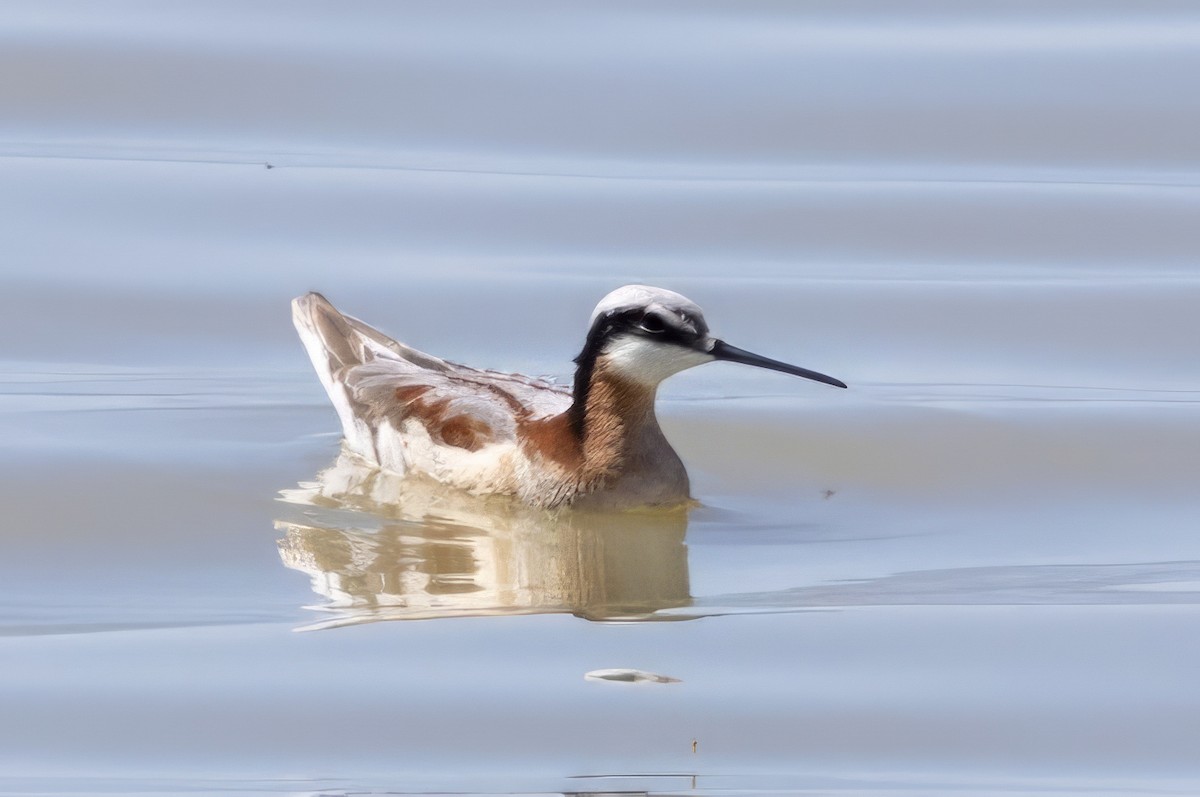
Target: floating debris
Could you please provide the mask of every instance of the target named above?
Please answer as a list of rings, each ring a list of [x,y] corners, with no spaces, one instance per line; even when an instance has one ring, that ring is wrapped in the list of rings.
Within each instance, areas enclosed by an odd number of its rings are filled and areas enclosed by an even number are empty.
[[[679,683],[680,679],[673,677],[645,671],[633,669],[619,668],[615,669],[600,669],[591,671],[585,674],[585,680],[624,682],[629,683]]]

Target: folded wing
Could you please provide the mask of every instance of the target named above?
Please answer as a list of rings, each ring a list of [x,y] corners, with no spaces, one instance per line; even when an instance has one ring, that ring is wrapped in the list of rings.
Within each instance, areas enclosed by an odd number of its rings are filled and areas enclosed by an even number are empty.
[[[495,459],[516,446],[518,425],[563,413],[571,403],[570,391],[543,380],[475,369],[446,361],[405,346],[359,320],[341,314],[321,295],[312,293],[293,301],[293,320],[319,377],[339,415],[348,448],[371,463],[399,473],[415,468],[449,483],[478,480]]]

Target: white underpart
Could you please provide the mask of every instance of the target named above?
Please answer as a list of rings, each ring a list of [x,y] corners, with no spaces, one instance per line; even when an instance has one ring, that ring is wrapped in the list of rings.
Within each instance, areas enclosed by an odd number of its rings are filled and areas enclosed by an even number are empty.
[[[390,421],[385,419],[377,425],[374,448],[377,456],[377,465],[384,470],[399,474],[404,474],[410,465],[406,456],[404,438],[399,434]]]
[[[626,378],[648,386],[653,386],[679,372],[715,360],[711,354],[671,343],[663,342],[636,334],[616,336],[603,350],[601,357],[612,371]]]
[[[381,424],[379,437],[380,465],[383,469],[401,474],[410,469],[425,473],[440,482],[480,493],[510,492],[513,468],[511,460],[520,453],[515,443],[507,441],[488,445],[476,451],[445,445],[434,440],[422,422],[409,418],[398,433],[387,423]]]

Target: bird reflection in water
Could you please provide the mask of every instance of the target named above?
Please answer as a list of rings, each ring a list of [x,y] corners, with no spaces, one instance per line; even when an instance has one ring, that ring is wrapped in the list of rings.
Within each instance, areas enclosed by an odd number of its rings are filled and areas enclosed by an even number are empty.
[[[511,614],[566,613],[593,620],[630,621],[686,619],[663,611],[691,605],[685,537],[688,516],[685,509],[607,513],[564,510],[555,512],[523,506],[504,496],[472,496],[425,479],[395,476],[363,465],[345,451],[313,481],[282,492],[283,500],[304,506],[303,519],[276,521],[284,536],[277,542],[284,565],[309,574],[314,591],[328,600],[316,608],[333,614],[332,619],[307,626],[307,630],[378,621]]]

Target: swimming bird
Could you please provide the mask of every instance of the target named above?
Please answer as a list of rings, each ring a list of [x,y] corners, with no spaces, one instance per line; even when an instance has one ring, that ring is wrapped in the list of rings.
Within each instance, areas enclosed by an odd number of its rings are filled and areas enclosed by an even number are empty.
[[[711,336],[700,307],[675,291],[629,284],[606,295],[593,311],[571,389],[537,378],[479,369],[452,363],[416,350],[339,311],[320,294],[310,293],[293,301],[293,321],[320,380],[341,419],[346,448],[372,466],[399,474],[422,473],[440,482],[478,494],[507,494],[534,506],[552,508],[567,506],[609,509],[651,505],[679,505],[691,500],[686,468],[662,432],[654,411],[658,385],[671,375],[708,362],[729,361],[789,373],[842,388],[847,385],[829,376],[748,352]]]

